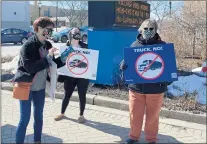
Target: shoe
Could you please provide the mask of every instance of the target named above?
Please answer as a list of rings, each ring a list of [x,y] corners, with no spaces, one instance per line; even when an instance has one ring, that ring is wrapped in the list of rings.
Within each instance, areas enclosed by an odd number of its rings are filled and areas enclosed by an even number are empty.
[[[57,116],[53,119],[56,121],[58,121],[64,118],[64,114],[61,114]]]
[[[136,140],[130,139],[130,138],[126,140],[126,143],[129,144],[138,144],[138,141]]]
[[[84,116],[79,116],[78,121],[78,123],[84,123],[85,121],[85,120]]]
[[[36,144],[41,144],[41,141],[36,141],[38,142],[33,142]]]

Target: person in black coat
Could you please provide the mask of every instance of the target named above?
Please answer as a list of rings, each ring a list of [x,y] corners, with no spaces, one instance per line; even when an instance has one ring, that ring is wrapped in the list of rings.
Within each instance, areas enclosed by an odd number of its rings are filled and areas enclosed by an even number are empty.
[[[69,101],[76,86],[77,86],[78,90],[79,97],[80,103],[80,115],[78,119],[79,124],[80,123],[84,123],[85,119],[84,117],[84,113],[86,102],[86,95],[89,83],[89,81],[88,79],[80,78],[75,78],[73,77],[60,75],[58,78],[59,83],[60,82],[63,82],[64,84],[65,95],[62,102],[61,114],[55,117],[55,119],[56,121],[61,120],[64,116],[66,109],[69,103]],[[80,30],[77,28],[73,28],[69,33],[69,41],[67,42],[67,46],[70,46],[78,48],[88,48],[88,45],[79,40],[81,39],[81,37]]]
[[[54,23],[47,17],[41,17],[35,20],[33,25],[34,27],[35,34],[28,39],[22,47],[20,51],[20,55],[17,68],[13,81],[15,83],[33,83],[30,87],[30,92],[28,100],[20,100],[20,119],[19,124],[17,128],[16,135],[16,143],[24,143],[27,126],[30,120],[31,110],[31,104],[33,101],[34,111],[34,143],[41,143],[41,139],[43,123],[43,112],[45,100],[45,95],[46,81],[50,80],[48,76],[48,69],[52,64],[52,60],[56,63],[58,68],[65,65],[64,57],[62,55],[57,58],[54,57],[54,53],[57,49],[53,47],[51,43],[46,40],[51,37],[54,27]]]
[[[143,120],[143,117],[146,109],[145,135],[145,138],[148,143],[154,143],[157,141],[157,137],[159,125],[159,115],[163,101],[164,92],[168,91],[167,90],[167,85],[171,84],[169,83],[171,82],[159,82],[157,83],[135,84],[130,84],[128,85],[129,93],[129,103],[130,119],[130,123],[131,129],[129,134],[129,138],[126,142],[129,144],[131,144],[135,143],[139,140],[141,132]],[[158,27],[156,22],[151,20],[147,19],[142,24],[139,29],[139,34],[136,41],[132,43],[131,47],[137,47],[145,45],[164,44],[166,43],[161,40],[161,39],[158,33],[157,32]],[[127,65],[123,60],[120,65],[120,69],[124,71],[127,67]]]

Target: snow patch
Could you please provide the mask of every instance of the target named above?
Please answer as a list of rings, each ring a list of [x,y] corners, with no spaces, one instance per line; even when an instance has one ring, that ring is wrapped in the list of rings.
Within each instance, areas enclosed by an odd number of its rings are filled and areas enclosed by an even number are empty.
[[[179,80],[174,82],[169,86],[168,87],[168,92],[174,96],[181,96],[185,94],[186,93],[192,94],[196,93],[197,97],[196,98],[197,102],[201,103],[202,104],[206,104],[206,78],[197,76],[198,75],[191,75],[189,76],[182,76],[177,79]]]
[[[19,55],[18,55],[16,56],[15,56],[11,62],[3,63],[2,65],[2,69],[7,71],[11,71],[14,75],[15,73],[17,68],[19,57]]]

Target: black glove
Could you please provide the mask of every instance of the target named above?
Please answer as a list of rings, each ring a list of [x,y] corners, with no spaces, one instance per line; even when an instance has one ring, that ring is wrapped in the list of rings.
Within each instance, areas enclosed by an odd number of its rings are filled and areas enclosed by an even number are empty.
[[[125,64],[124,59],[120,64],[120,70],[124,71],[125,70],[129,67]]]

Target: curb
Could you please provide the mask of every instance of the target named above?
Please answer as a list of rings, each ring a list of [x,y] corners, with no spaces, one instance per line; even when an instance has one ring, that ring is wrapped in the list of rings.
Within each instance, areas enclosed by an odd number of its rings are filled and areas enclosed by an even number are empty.
[[[98,96],[89,94],[87,94],[86,99],[86,103],[88,104],[100,106],[117,109],[120,110],[128,111],[129,110],[128,105],[128,101],[111,98],[102,96]],[[201,124],[205,124],[206,126],[206,114],[192,114],[184,112],[169,110],[165,108],[162,108],[160,114],[160,116],[168,118],[180,120],[190,122]],[[12,91],[13,89],[13,85],[10,83],[6,82],[2,82],[1,85],[1,89],[4,90]],[[79,102],[78,92],[74,92],[73,95],[70,100],[72,101]],[[64,93],[62,92],[56,92],[56,97],[57,99],[61,99],[64,97]]]

